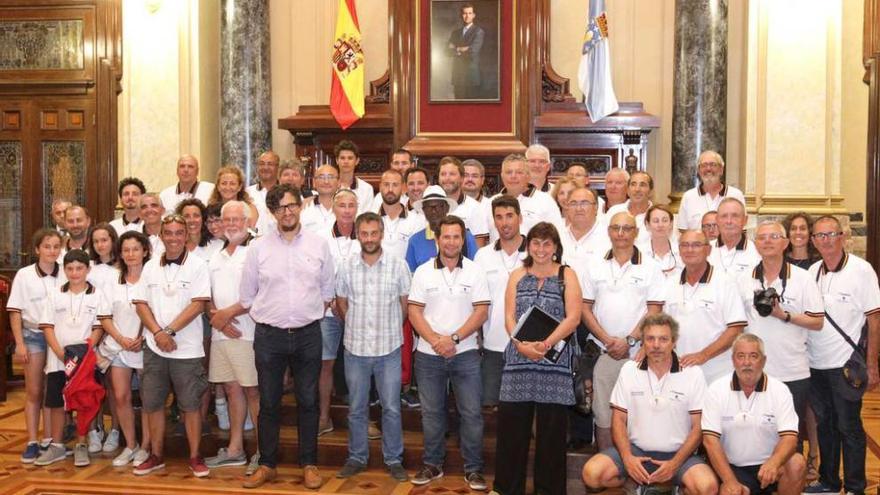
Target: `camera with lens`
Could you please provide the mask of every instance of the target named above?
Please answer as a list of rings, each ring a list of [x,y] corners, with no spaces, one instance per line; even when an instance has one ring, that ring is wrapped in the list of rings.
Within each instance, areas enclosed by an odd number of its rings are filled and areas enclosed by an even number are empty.
[[[756,290],[754,293],[753,304],[761,317],[766,317],[771,314],[775,302],[779,300],[780,298],[777,292],[773,287],[761,290]]]

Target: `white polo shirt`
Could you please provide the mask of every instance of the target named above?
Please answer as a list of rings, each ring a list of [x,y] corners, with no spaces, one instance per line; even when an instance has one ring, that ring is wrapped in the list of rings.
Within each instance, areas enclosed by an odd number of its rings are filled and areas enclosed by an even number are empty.
[[[413,275],[408,304],[424,307],[424,316],[432,331],[440,335],[452,335],[473,314],[474,306],[490,305],[491,300],[485,273],[481,267],[462,255],[456,268],[451,272],[442,265],[438,256],[418,267]],[[477,349],[477,333],[475,332],[463,339],[456,347],[456,352],[461,353],[471,350]],[[431,346],[425,339],[419,339],[417,351],[431,355],[436,355]]]
[[[407,209],[405,205],[396,219],[392,219],[384,212],[384,208],[381,203],[377,212],[382,218],[384,230],[382,244],[383,252],[388,255],[405,259],[406,251],[409,239],[414,232],[413,225],[410,221],[413,212]]]
[[[242,273],[246,256],[252,237],[250,236],[230,254],[225,247],[214,253],[209,262],[208,267],[210,272],[211,298],[215,307],[221,310],[239,302],[239,292]],[[255,325],[254,321],[247,312],[234,318],[239,322],[234,325],[242,334],[238,340],[254,341]],[[212,341],[230,340],[227,336],[216,328],[212,328]]]
[[[118,282],[120,272],[115,266],[102,263],[95,263],[95,261],[90,262],[91,267],[87,279],[91,283],[105,293],[108,291],[107,287]]]
[[[118,278],[115,283],[106,287],[104,291],[108,306],[112,315],[113,324],[123,336],[134,339],[141,333],[142,323],[137,314],[133,299],[138,290],[137,286],[143,281],[141,277],[136,284],[120,283]],[[106,335],[103,340],[101,346],[117,352],[116,356],[128,367],[140,369],[143,365],[143,355],[142,351],[135,352],[122,350],[121,346],[112,336]]]
[[[448,213],[454,215],[465,221],[466,227],[474,237],[484,236],[488,235],[489,228],[487,224],[487,219],[483,210],[480,202],[468,196],[462,192],[460,200],[455,208]]]
[[[252,200],[256,208],[259,215],[255,227],[258,233],[262,234],[273,228],[276,223],[273,215],[268,210],[266,203],[266,197],[269,189],[261,187],[259,183],[254,183],[246,188],[246,191]]]
[[[358,256],[361,251],[359,242],[356,236],[356,232],[353,227],[350,236],[343,236],[334,221],[329,227],[318,233],[320,237],[326,240],[331,255],[333,259],[334,275],[338,273],[340,266],[353,256]],[[325,317],[333,316],[332,310],[328,308],[325,313]]]
[[[32,264],[18,270],[13,281],[9,298],[7,302],[7,312],[17,312],[21,314],[23,327],[33,331],[40,331],[38,327],[43,314],[45,304],[67,280],[65,275],[59,263],[55,263],[53,271],[49,273],[43,272],[37,264]]]
[[[197,181],[189,191],[181,191],[179,183],[168,187],[160,192],[160,199],[164,207],[165,212],[165,216],[172,214],[179,203],[186,199],[193,198],[199,199],[206,206],[214,189],[214,184],[206,181]]]
[[[158,235],[149,235],[148,237],[151,247],[151,259],[156,258],[160,256],[165,252],[164,243]]]
[[[652,260],[644,258],[638,249],[634,247],[631,259],[621,266],[614,258],[611,249],[602,257],[593,258],[589,263],[583,276],[579,276],[584,302],[592,304],[592,311],[598,321],[611,337],[624,338],[631,333],[640,320],[646,313],[648,304],[663,306],[666,299],[663,274],[658,266]],[[591,336],[602,349],[604,345],[591,335]],[[631,352],[637,351],[632,347]]]
[[[826,316],[830,316],[857,344],[867,316],[880,312],[880,291],[877,274],[869,263],[859,257],[845,253],[838,266],[831,269],[820,260],[810,267],[809,274],[818,285],[825,307],[826,319],[822,330],[818,332],[809,332],[808,348],[811,368],[823,370],[842,367],[852,353],[853,349],[829,322]]]
[[[645,213],[634,215],[630,214],[635,219],[635,223],[639,230],[635,242],[638,244],[643,244],[647,241],[650,241],[650,232],[645,224],[646,210]],[[606,220],[609,224],[614,215],[622,212],[629,213],[630,200],[628,198],[625,202],[612,206],[605,215]],[[649,210],[652,205],[653,207],[653,202],[649,201]]]
[[[673,362],[671,370],[660,379],[647,367],[647,358],[641,362],[627,361],[622,367],[610,398],[611,407],[627,414],[627,431],[630,442],[645,451],[677,452],[685,442],[692,428],[692,414],[700,413],[703,408],[706,383],[698,367],[680,368],[677,356],[673,353]]]
[[[358,214],[369,211],[372,202],[374,198],[374,190],[372,186],[361,178],[355,177],[354,179],[354,183],[351,188],[354,192],[357,198],[358,204]]]
[[[530,229],[539,222],[548,222],[560,229],[564,224],[558,205],[548,193],[536,189],[530,185],[528,189],[517,197],[521,209],[522,221],[520,230],[523,235],[527,235]],[[499,193],[492,197],[489,202],[484,203],[484,217],[489,233],[489,241],[494,242],[500,238],[495,228],[491,205],[491,201],[506,193],[504,188]]]
[[[651,240],[637,244],[637,246],[643,253],[646,258],[650,258],[658,265],[666,277],[677,274],[677,270],[681,270],[684,266],[680,257],[678,245],[675,239],[669,240],[670,249],[666,254],[661,256],[654,252]]]
[[[110,225],[114,229],[119,237],[124,233],[130,231],[143,232],[143,221],[139,218],[132,222],[127,221],[124,216],[111,220]]]
[[[676,217],[676,228],[683,230],[700,230],[702,218],[705,213],[709,211],[717,211],[721,201],[726,197],[731,197],[737,199],[744,205],[746,204],[745,198],[741,190],[735,187],[725,184],[718,195],[713,198],[704,190],[702,185],[688,190],[683,194],[678,213]]]
[[[106,303],[105,297],[98,288],[87,282],[87,288],[78,294],[71,292],[66,283],[56,290],[43,306],[43,313],[40,319],[39,327],[44,330],[48,327],[53,328],[56,339],[62,348],[70,345],[86,343],[93,329],[101,326],[100,319],[112,317]],[[45,374],[64,370],[64,364],[50,348],[47,352]]]
[[[383,203],[383,198],[381,192],[377,192],[374,196],[371,202],[368,210],[379,214],[379,210]],[[408,203],[408,197],[406,193],[403,193],[398,201],[406,207]]]
[[[491,301],[487,320],[483,325],[483,348],[495,352],[504,352],[510,340],[505,323],[505,295],[510,273],[516,269],[522,266],[522,261],[527,255],[524,237],[522,242],[518,249],[509,255],[501,248],[500,240],[479,249],[474,259],[474,263],[480,266],[485,272]]]
[[[755,391],[747,398],[742,390],[737,375],[733,373],[719,378],[708,387],[701,422],[702,433],[720,438],[724,452],[730,464],[741,467],[762,465],[771,455],[782,436],[798,436],[798,417],[794,409],[792,396],[787,386],[779,380],[764,374],[757,384]]]
[[[300,222],[303,228],[314,233],[320,233],[327,229],[331,228],[335,221],[335,215],[332,208],[328,209],[321,204],[316,195],[313,202],[310,206],[303,209],[300,216]]]
[[[810,377],[807,343],[809,334],[814,332],[791,322],[787,323],[773,316],[761,317],[753,304],[755,291],[772,287],[782,296],[780,303],[783,310],[793,314],[802,313],[812,316],[824,316],[824,307],[818,287],[807,271],[785,261],[780,274],[771,285],[766,284],[761,263],[753,270],[751,278],[741,277],[738,282],[742,299],[748,322],[747,332],[757,335],[764,341],[767,358],[765,368],[768,374],[784,382],[806,379]]]
[[[567,225],[559,230],[563,251],[562,261],[580,274],[584,272],[590,260],[595,257],[601,257],[612,247],[607,230],[607,224],[601,219],[597,217],[591,229],[577,240],[571,230],[571,226]]]
[[[708,261],[717,269],[724,272],[733,278],[737,278],[741,276],[748,276],[752,270],[761,260],[761,258],[753,242],[749,239],[744,231],[738,244],[731,249],[722,244],[720,236],[712,245],[712,249]]]
[[[730,326],[745,325],[747,321],[742,302],[735,282],[721,271],[710,265],[694,287],[686,282],[686,268],[674,275],[666,278],[666,303],[664,311],[675,318],[681,328],[675,351],[680,355],[686,355],[700,351],[716,340]],[[701,367],[707,382],[733,371],[730,348],[705,363]]]
[[[160,328],[165,328],[192,302],[197,301],[206,302],[210,300],[211,292],[209,271],[205,262],[196,256],[185,251],[178,260],[166,260],[164,255],[153,258],[145,264],[133,302],[148,304]],[[144,332],[146,344],[155,354],[172,359],[187,359],[204,357],[202,319],[198,315],[183,328],[177,330],[174,340],[177,346],[177,350],[167,353],[160,350],[156,344],[153,334],[148,330]]]

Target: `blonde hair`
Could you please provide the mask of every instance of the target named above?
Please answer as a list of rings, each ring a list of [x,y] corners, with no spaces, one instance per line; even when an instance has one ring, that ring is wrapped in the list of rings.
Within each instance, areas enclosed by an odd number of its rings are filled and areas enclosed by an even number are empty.
[[[239,181],[240,187],[235,199],[244,202],[248,204],[252,204],[252,200],[245,189],[245,180],[244,175],[240,168],[232,165],[227,165],[220,168],[217,173],[215,183],[215,187],[208,201],[208,206],[224,202],[224,199],[220,196],[219,187],[218,187],[222,176],[228,174],[235,175]]]

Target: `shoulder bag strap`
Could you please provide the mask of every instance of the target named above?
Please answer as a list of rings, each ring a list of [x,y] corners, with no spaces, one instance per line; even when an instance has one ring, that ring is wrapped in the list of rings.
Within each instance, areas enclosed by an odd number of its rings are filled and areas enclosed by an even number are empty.
[[[825,318],[835,329],[854,350],[860,353],[863,353],[862,349],[845,333],[830,315],[826,311]]]

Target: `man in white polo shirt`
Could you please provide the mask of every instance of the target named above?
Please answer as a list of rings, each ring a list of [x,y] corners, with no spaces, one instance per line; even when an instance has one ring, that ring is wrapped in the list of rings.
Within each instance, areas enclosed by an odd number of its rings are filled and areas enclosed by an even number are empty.
[[[584,305],[583,318],[593,337],[606,352],[601,355],[595,365],[593,375],[594,397],[593,410],[597,443],[600,451],[611,447],[612,414],[609,400],[621,369],[636,352],[640,340],[639,323],[645,315],[656,314],[661,311],[665,300],[664,289],[664,276],[660,268],[652,259],[643,257],[634,244],[638,229],[632,216],[625,212],[620,212],[611,217],[607,230],[612,246],[605,256],[593,258],[579,276],[582,288]]]
[[[788,243],[785,228],[777,221],[765,221],[758,226],[755,238],[757,248],[763,259],[754,269],[751,277],[741,277],[739,284],[748,321],[747,331],[760,337],[766,343],[767,353],[766,369],[770,375],[786,384],[791,392],[798,417],[805,417],[810,385],[809,361],[807,347],[808,333],[823,329],[824,307],[818,287],[806,271],[784,260],[784,252]],[[766,291],[772,288],[779,298],[768,298]]]
[[[626,212],[633,216],[637,226],[646,226],[645,217],[649,208],[654,205],[651,199],[653,195],[654,185],[653,178],[646,171],[635,171],[629,178],[627,184],[627,191],[628,199],[623,203],[610,207],[605,216],[609,218],[620,212]],[[650,234],[647,228],[641,229],[635,243],[642,244],[650,240]]]
[[[373,199],[374,192],[372,186],[368,183],[355,175],[356,169],[360,162],[360,155],[358,147],[352,142],[348,140],[341,140],[334,148],[334,152],[335,162],[339,172],[339,186],[353,190],[357,196],[358,206],[358,213],[368,211]]]
[[[863,335],[863,326],[867,323],[867,356],[868,376],[867,389],[873,389],[878,383],[878,352],[880,325],[880,291],[876,272],[865,260],[845,252],[844,247],[845,237],[839,221],[831,216],[822,216],[813,223],[812,240],[823,259],[810,266],[809,273],[819,287],[825,306],[825,322],[821,332],[810,332],[808,344],[811,372],[811,386],[810,403],[817,417],[820,455],[819,480],[805,489],[807,493],[839,493],[842,484],[845,492],[862,493],[866,486],[865,468],[866,438],[861,418],[862,394],[846,383],[842,368],[854,350],[832,324],[832,319],[853,342],[858,342]],[[841,449],[843,453],[843,483],[840,478]]]
[[[256,207],[259,214],[256,227],[258,232],[262,234],[268,231],[270,227],[275,228],[272,224],[272,215],[266,207],[265,199],[268,191],[278,183],[279,175],[280,158],[278,154],[271,150],[263,152],[258,158],[257,163],[257,182],[247,187],[246,191],[252,199]]]
[[[781,495],[799,495],[804,486],[806,465],[803,456],[795,452],[798,435],[798,416],[795,412],[791,394],[785,384],[763,372],[767,359],[761,338],[753,334],[742,334],[734,341],[732,356],[735,373],[721,377],[709,386],[704,403],[702,421],[703,442],[711,463],[722,482],[720,493],[727,495],[770,495],[775,492]]]
[[[446,441],[447,389],[451,381],[460,418],[460,442],[466,481],[472,490],[485,490],[487,485],[482,473],[483,420],[481,413],[481,382],[480,361],[476,333],[487,317],[490,297],[483,269],[463,256],[462,251],[466,229],[463,220],[453,215],[448,215],[438,222],[438,253],[436,257],[418,267],[413,275],[408,310],[409,319],[420,337],[415,358],[415,370],[422,409],[422,426],[424,434],[424,464],[412,480],[414,485],[424,485],[443,476]]]
[[[151,259],[144,268],[133,302],[145,329],[143,379],[141,388],[143,407],[149,417],[152,453],[146,461],[135,468],[134,475],[145,475],[164,467],[163,452],[165,428],[165,401],[173,386],[178,405],[183,412],[189,449],[189,466],[195,476],[204,477],[210,473],[199,452],[201,433],[201,416],[199,411],[202,395],[209,385],[204,367],[203,326],[200,317],[211,295],[210,278],[205,262],[197,256],[190,256],[185,248],[186,222],[180,215],[172,214],[162,220],[160,235],[165,249],[164,254]]]
[[[207,204],[210,197],[214,189],[214,184],[206,181],[199,181],[199,163],[197,158],[193,155],[185,154],[178,159],[177,168],[178,183],[168,187],[160,192],[160,196],[165,212],[174,212],[178,204],[185,199],[194,198],[201,200],[203,204]]]
[[[623,367],[612,394],[614,446],[590,458],[583,468],[583,481],[592,489],[621,487],[629,478],[641,486],[671,482],[686,489],[687,493],[705,495],[716,494],[718,487],[714,473],[705,462],[694,454],[701,441],[700,426],[706,384],[698,368],[682,368],[674,349],[678,335],[678,323],[668,315],[662,313],[644,317],[638,330],[643,337],[644,359],[639,362],[629,360]]]
[[[593,257],[602,255],[612,248],[605,222],[599,219],[597,198],[594,192],[588,188],[582,187],[572,190],[568,198],[568,215],[571,222],[560,229],[560,237],[563,248],[563,262],[577,270],[583,271]]]
[[[517,154],[511,154],[504,158],[501,168],[501,179],[504,186],[498,195],[505,194],[515,197],[519,201],[523,221],[520,232],[525,235],[537,223],[545,221],[557,226],[563,225],[562,217],[558,206],[553,198],[547,193],[539,190],[529,182],[529,170],[525,156]],[[494,222],[492,218],[491,208],[485,208],[484,215],[489,226],[489,242],[495,242],[498,238],[498,234],[494,227]]]
[[[526,254],[525,236],[520,233],[520,226],[522,219],[519,204],[512,196],[502,195],[492,200],[492,208],[494,215],[494,225],[500,236],[498,241],[479,250],[473,261],[485,270],[491,301],[488,318],[482,328],[483,351],[481,366],[483,395],[482,402],[484,406],[498,406],[505,351],[510,339],[505,327],[505,317],[504,300],[510,273],[521,266]]]
[[[719,203],[717,218],[719,236],[714,244],[708,261],[717,269],[735,278],[742,276],[748,276],[761,259],[753,242],[748,238],[745,228],[748,220],[744,204],[735,198],[725,198]]]
[[[679,252],[685,266],[678,275],[674,274],[666,278],[666,300],[665,311],[680,323],[682,330],[676,349],[681,355],[681,366],[701,366],[705,377],[709,382],[732,371],[729,349],[736,336],[742,332],[747,322],[742,302],[735,282],[718,269],[707,262],[710,247],[702,231],[694,230],[683,233],[679,240]]]
[[[410,220],[410,210],[402,203],[403,183],[403,175],[395,169],[389,169],[383,173],[380,180],[379,205],[375,211],[382,218],[384,235],[382,242],[382,249],[385,254],[405,259],[409,239],[413,232],[413,224]]]
[[[255,323],[248,313],[235,317],[236,321],[221,328],[213,328],[210,350],[209,371],[209,382],[223,384],[230,416],[230,433],[228,446],[219,450],[217,456],[206,459],[208,468],[244,465],[247,461],[243,440],[243,429],[248,412],[252,418],[259,418],[259,395],[253,346]],[[223,205],[221,213],[226,241],[224,247],[212,255],[209,264],[213,300],[208,305],[209,313],[213,316],[217,309],[226,309],[238,303],[240,282],[245,259],[252,237],[247,230],[247,221],[251,210],[244,202],[232,200]],[[248,469],[252,472],[258,468],[259,453],[253,457]]]
[[[484,216],[485,212],[477,200],[465,194],[462,188],[462,184],[464,173],[464,168],[460,160],[451,156],[442,157],[438,166],[438,184],[442,187],[448,198],[455,202],[455,207],[448,212],[463,219],[467,228],[475,238],[478,247],[486,246],[488,238],[488,227]]]
[[[676,220],[676,226],[681,231],[699,229],[703,215],[707,212],[718,208],[721,201],[727,197],[738,199],[744,205],[745,199],[742,191],[734,187],[723,183],[724,165],[724,159],[716,152],[708,149],[700,154],[697,165],[697,172],[700,182],[698,186],[686,191],[682,197],[681,204]]]
[[[143,227],[144,223],[141,218],[140,209],[140,196],[146,193],[146,189],[142,181],[135,177],[127,177],[120,181],[118,187],[118,192],[119,202],[123,208],[123,215],[119,218],[113,220],[109,223],[115,230],[118,236],[127,231],[132,231],[143,232]]]

